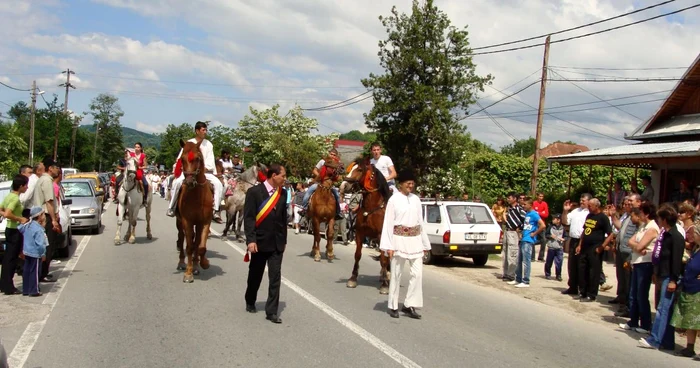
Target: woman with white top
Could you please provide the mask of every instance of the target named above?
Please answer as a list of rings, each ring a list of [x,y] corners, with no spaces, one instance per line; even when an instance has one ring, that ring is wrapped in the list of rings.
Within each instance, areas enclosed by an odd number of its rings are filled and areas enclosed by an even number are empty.
[[[389,313],[392,318],[399,318],[398,307],[402,269],[407,262],[410,268],[410,277],[406,297],[403,304],[402,312],[415,319],[420,319],[421,315],[416,312],[416,308],[422,308],[423,304],[422,285],[422,261],[424,252],[430,251],[431,247],[423,224],[421,203],[419,197],[412,193],[415,187],[415,178],[413,173],[407,169],[399,173],[397,179],[399,183],[398,191],[394,193],[387,203],[386,208],[380,244],[380,250],[385,251],[391,260],[391,273],[388,302]]]
[[[659,228],[656,222],[656,209],[654,205],[645,202],[638,208],[633,208],[631,214],[631,221],[638,226],[637,232],[630,239],[628,243],[633,252],[631,259],[632,266],[630,295],[629,300],[630,318],[629,322],[618,325],[623,329],[628,330],[634,330],[639,333],[648,334],[651,328],[651,311],[649,299],[649,292],[652,280],[653,269],[652,260],[652,251],[659,234]]]

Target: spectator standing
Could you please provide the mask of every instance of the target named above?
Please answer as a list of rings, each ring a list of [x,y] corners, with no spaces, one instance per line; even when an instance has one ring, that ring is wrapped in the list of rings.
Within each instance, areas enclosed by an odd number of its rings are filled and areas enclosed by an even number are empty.
[[[534,249],[534,245],[540,233],[545,230],[545,224],[537,212],[533,208],[533,200],[527,196],[523,202],[526,215],[523,221],[522,240],[521,238],[517,260],[516,275],[515,280],[507,283],[518,288],[528,288],[530,283],[531,259],[531,254]]]
[[[526,213],[523,208],[519,205],[516,193],[510,193],[507,197],[509,205],[506,215],[505,230],[503,239],[502,254],[502,280],[510,282],[515,280],[515,274],[519,249],[519,233],[522,228],[523,223]]]
[[[23,295],[28,296],[37,297],[42,295],[39,286],[42,264],[47,264],[48,241],[44,228],[49,226],[46,220],[45,212],[40,206],[35,206],[30,209],[29,213],[30,221],[19,226],[19,230],[23,235],[23,253],[25,257],[23,276]],[[39,182],[38,185],[43,185]]]
[[[569,226],[569,247],[567,268],[568,270],[568,288],[561,293],[567,295],[579,295],[579,254],[575,252],[583,232],[584,224],[589,213],[588,202],[592,197],[589,193],[583,193],[580,198],[580,206],[574,210],[570,200],[565,201],[563,207],[562,219],[565,226]]]
[[[633,208],[638,208],[641,204],[641,197],[637,194],[630,194],[625,200],[623,206],[624,213],[619,217],[616,212],[612,217],[613,226],[619,230],[615,240],[615,261],[617,284],[616,297],[608,302],[611,304],[619,304],[619,309],[614,315],[618,317],[629,317],[629,297],[631,274],[630,275],[632,251],[628,244],[630,240],[637,230],[637,225],[632,220],[630,215]]]
[[[13,180],[10,194],[5,197],[0,205],[0,209],[7,222],[5,232],[6,241],[5,244],[5,250],[2,261],[2,267],[0,275],[0,291],[7,295],[20,294],[15,286],[13,280],[17,266],[18,259],[21,252],[23,239],[18,227],[21,224],[27,223],[28,219],[23,217],[22,213],[24,209],[19,198],[20,195],[26,192],[28,184],[28,177],[21,175],[17,175]]]
[[[580,302],[590,302],[595,301],[598,293],[599,284],[602,268],[602,255],[604,250],[609,250],[608,245],[613,237],[610,219],[600,210],[601,202],[596,198],[588,200],[589,211],[584,224],[584,230],[575,251],[579,258],[579,280]]]
[[[48,155],[43,161],[43,166],[47,169],[38,180],[34,189],[33,200],[34,206],[38,206],[42,208],[47,216],[49,216],[50,220],[45,221],[45,231],[48,241],[45,259],[42,263],[39,281],[46,282],[52,282],[56,280],[53,275],[49,273],[49,265],[58,241],[58,236],[61,232],[58,214],[58,207],[55,198],[53,183],[54,179],[59,175],[60,169],[56,162]]]
[[[561,214],[554,214],[552,217],[552,224],[546,229],[547,247],[547,255],[545,265],[545,276],[547,280],[551,279],[551,269],[553,262],[555,266],[556,280],[558,281],[562,281],[563,249],[566,234],[563,226],[561,223]]]
[[[495,217],[497,222],[501,228],[501,230],[504,230],[505,219],[505,215],[507,208],[504,201],[502,197],[499,196],[495,203],[492,207],[492,213],[493,213]]]
[[[336,220],[335,225],[336,235],[340,234],[343,245],[348,245],[347,228],[347,218],[349,211],[349,206],[345,201],[341,201],[340,206],[342,219]]]
[[[614,205],[617,209],[621,208],[624,204],[625,197],[627,196],[627,192],[623,188],[621,179],[617,179],[614,184],[614,188],[608,192],[607,203],[611,205]]]
[[[546,223],[549,216],[549,211],[548,204],[544,200],[544,194],[540,192],[536,194],[538,199],[533,202],[533,209],[538,212],[542,220]],[[542,231],[536,240],[540,245],[540,247],[537,260],[543,263],[544,259],[546,244],[546,240],[545,233],[546,232]],[[534,245],[531,260],[534,261],[535,259]]]
[[[32,171],[25,169],[21,174],[28,177],[28,187],[26,192],[20,195],[20,200],[24,208],[30,208],[33,203],[34,189],[38,180],[45,172],[44,164],[40,162],[35,164]]]
[[[683,350],[679,351],[676,355],[687,357],[693,357],[695,354],[694,347],[697,335],[700,328],[700,245],[700,223],[693,225],[693,233],[694,241],[691,249],[692,254],[686,265],[682,280],[681,278],[682,289],[671,320],[671,325],[678,329],[685,329],[687,345]]]
[[[694,207],[691,204],[684,203],[679,206],[679,220],[683,227],[685,234],[685,248],[686,250],[683,258],[683,262],[686,263],[692,254],[692,250],[695,248],[694,227],[694,220],[696,212]]]
[[[638,187],[636,181],[632,181],[632,188],[631,188],[634,193],[640,194],[642,201],[645,202],[653,203],[654,197],[654,189],[651,184],[651,177],[647,175],[641,176],[642,183],[645,188],[641,193]]]
[[[293,225],[295,229],[295,234],[299,234],[301,217],[300,212],[303,208],[302,203],[303,205],[303,199],[305,192],[306,184],[299,182],[297,185],[297,190],[294,195],[293,206],[292,204],[294,217],[293,221]]]

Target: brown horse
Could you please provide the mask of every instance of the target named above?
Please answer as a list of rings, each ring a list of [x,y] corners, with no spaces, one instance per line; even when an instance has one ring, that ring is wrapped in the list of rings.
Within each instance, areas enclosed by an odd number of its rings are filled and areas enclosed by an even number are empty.
[[[332,191],[332,179],[326,178],[318,187],[310,199],[310,203],[308,216],[312,219],[314,238],[311,254],[316,262],[321,261],[320,248],[320,223],[327,223],[325,235],[326,241],[326,257],[331,262],[334,258],[333,246],[334,236],[334,230],[336,211],[336,201]]]
[[[385,212],[385,206],[391,195],[389,187],[382,173],[366,160],[359,159],[355,161],[355,168],[345,180],[353,185],[355,189],[362,190],[362,200],[358,208],[355,226],[356,249],[355,254],[355,261],[352,274],[346,285],[349,288],[356,288],[363,241],[367,237],[379,240],[381,236]],[[380,294],[388,294],[389,284],[389,257],[382,251],[380,257],[381,270],[380,275],[381,284],[380,289]]]
[[[183,149],[181,157],[183,174],[185,178],[177,202],[176,218],[178,229],[184,231],[184,237],[186,244],[186,249],[178,242],[179,257],[178,270],[186,269],[183,278],[183,282],[192,284],[195,275],[199,274],[199,265],[203,269],[208,269],[210,265],[206,255],[206,245],[212,219],[213,195],[213,189],[205,176],[204,160],[200,150],[200,143],[185,142],[181,140],[180,143]],[[184,264],[185,252],[187,256],[187,265]]]

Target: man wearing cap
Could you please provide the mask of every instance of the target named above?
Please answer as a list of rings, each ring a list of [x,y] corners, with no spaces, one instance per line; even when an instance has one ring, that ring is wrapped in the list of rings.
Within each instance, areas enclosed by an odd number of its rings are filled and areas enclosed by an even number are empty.
[[[241,174],[245,171],[245,167],[243,163],[241,162],[240,157],[238,154],[234,154],[232,162],[232,165],[231,169],[234,174]]]
[[[46,170],[37,181],[33,195],[33,206],[41,207],[50,219],[50,221],[46,221],[45,228],[48,243],[45,260],[42,263],[40,274],[40,281],[45,282],[51,282],[56,280],[49,272],[49,266],[58,241],[58,235],[62,233],[59,221],[58,207],[56,204],[54,190],[54,179],[58,177],[60,170],[58,164],[48,155],[42,162]]]
[[[423,222],[421,203],[419,197],[412,193],[415,187],[415,177],[412,171],[403,169],[397,177],[399,184],[398,189],[387,202],[380,243],[380,250],[385,251],[391,261],[391,272],[388,301],[389,315],[393,318],[399,318],[398,308],[402,270],[407,262],[410,269],[410,275],[406,297],[403,304],[402,312],[411,318],[418,319],[423,318],[415,309],[423,307],[422,283],[422,267],[424,254],[432,249]]]
[[[205,177],[214,186],[213,211],[213,221],[217,223],[223,223],[219,214],[219,208],[223,199],[223,185],[220,180],[216,177],[216,171],[215,158],[212,143],[206,137],[208,130],[206,122],[198,121],[195,125],[195,137],[187,141],[195,144],[200,143],[200,149],[204,161],[205,171]],[[172,195],[166,215],[170,217],[176,216],[174,211],[178,200],[179,191],[185,178],[184,173],[172,182]],[[178,155],[178,161],[182,157],[182,148]]]

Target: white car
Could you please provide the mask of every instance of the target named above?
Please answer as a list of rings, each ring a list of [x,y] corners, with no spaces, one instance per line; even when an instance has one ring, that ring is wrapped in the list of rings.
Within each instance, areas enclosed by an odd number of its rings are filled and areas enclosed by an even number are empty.
[[[438,259],[450,256],[458,256],[471,257],[475,265],[482,266],[487,263],[489,254],[500,254],[502,247],[502,231],[489,207],[483,203],[456,201],[446,201],[424,200],[422,204],[425,227],[432,249],[424,256],[424,263],[429,264],[434,262]]]

